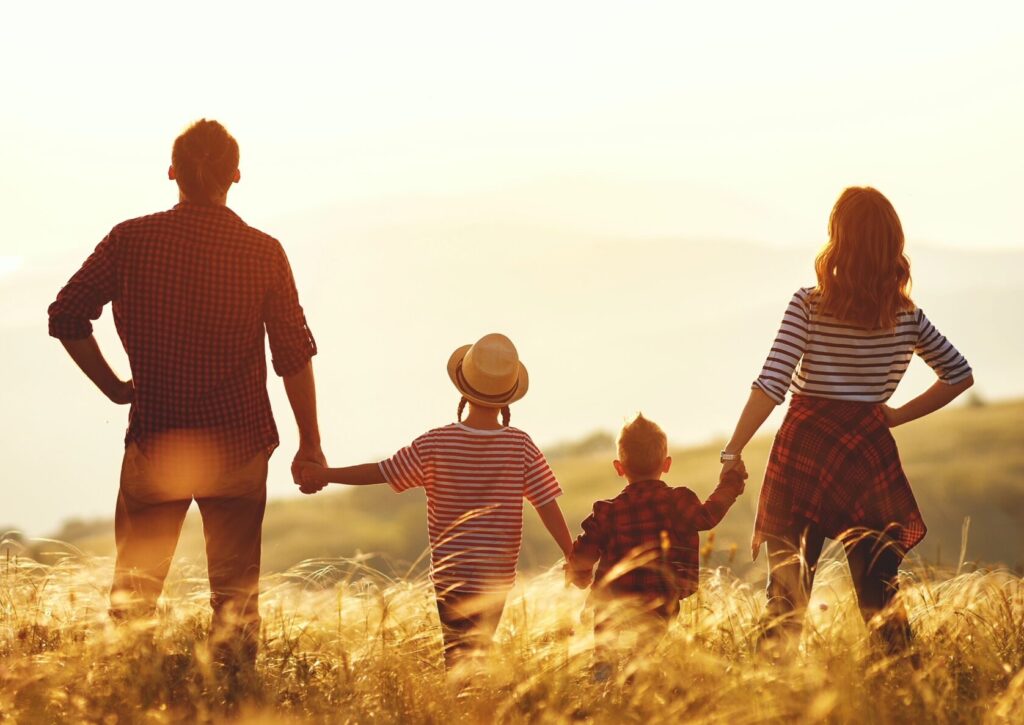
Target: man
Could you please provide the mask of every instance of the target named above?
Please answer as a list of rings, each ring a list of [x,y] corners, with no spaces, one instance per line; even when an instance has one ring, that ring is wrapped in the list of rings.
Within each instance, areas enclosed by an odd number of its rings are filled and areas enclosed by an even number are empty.
[[[59,339],[86,376],[115,404],[131,404],[115,521],[117,553],[110,612],[116,620],[154,613],[186,512],[194,498],[203,517],[213,613],[210,639],[219,661],[251,666],[255,659],[259,627],[258,584],[268,459],[279,440],[267,393],[264,332],[269,339],[274,369],[282,378],[300,433],[300,447],[295,459],[322,462],[311,359],[317,348],[305,320],[286,255],[277,240],[247,225],[225,205],[229,187],[240,180],[238,144],[219,122],[202,119],[175,139],[169,176],[179,187],[179,203],[167,211],[123,222],[112,229],[49,307],[49,333]],[[107,364],[93,336],[91,324],[112,301],[114,321],[130,362],[132,380],[121,381]]]

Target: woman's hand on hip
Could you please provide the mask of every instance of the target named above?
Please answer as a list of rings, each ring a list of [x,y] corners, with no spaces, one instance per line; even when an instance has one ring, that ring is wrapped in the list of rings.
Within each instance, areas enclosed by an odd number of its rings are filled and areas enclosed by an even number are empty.
[[[886,404],[881,404],[881,409],[885,418],[887,426],[893,428],[901,425],[903,421],[898,409],[892,407]]]

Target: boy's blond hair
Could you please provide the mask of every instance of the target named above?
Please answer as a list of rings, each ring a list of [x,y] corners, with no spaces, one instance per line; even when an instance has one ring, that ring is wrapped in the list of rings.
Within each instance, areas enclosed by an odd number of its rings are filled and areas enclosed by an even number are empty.
[[[667,437],[662,428],[639,413],[636,417],[622,428],[618,438],[618,457],[626,472],[633,475],[655,474],[660,472],[668,453]]]

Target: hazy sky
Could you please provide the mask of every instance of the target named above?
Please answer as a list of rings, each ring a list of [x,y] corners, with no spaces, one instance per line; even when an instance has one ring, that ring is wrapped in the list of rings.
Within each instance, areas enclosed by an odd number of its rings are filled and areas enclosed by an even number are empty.
[[[635,300],[650,276],[642,263],[630,267],[629,243],[673,239],[705,244],[730,241],[788,249],[809,259],[821,241],[829,208],[843,186],[870,182],[893,199],[912,244],[971,250],[1024,250],[1020,205],[1024,160],[1024,4],[964,3],[297,3],[261,11],[252,3],[135,3],[19,4],[5,10],[0,38],[0,206],[0,328],[16,344],[0,365],[6,381],[3,453],[13,479],[36,479],[33,462],[48,455],[51,479],[0,511],[0,524],[15,522],[39,533],[71,514],[92,515],[111,509],[123,415],[99,402],[43,333],[46,304],[100,238],[118,221],[173,205],[177,190],[165,177],[173,138],[190,120],[203,116],[222,120],[241,142],[243,179],[228,201],[247,221],[283,239],[322,349],[324,411],[345,459],[377,455],[451,412],[413,405],[409,367],[432,368],[450,349],[495,328],[510,331],[556,391],[534,379],[538,399],[517,418],[544,443],[615,425],[652,391],[602,407],[590,393],[598,385],[629,385],[620,367],[601,366],[601,351],[581,348],[601,339],[645,354],[674,329],[722,331],[722,320],[752,320],[763,291],[773,319],[783,291],[811,281],[793,264],[768,271],[756,297],[732,286],[745,256],[713,257],[687,277],[736,298],[725,315],[710,300],[644,315],[607,297]],[[724,431],[760,362],[753,353],[726,379],[703,382],[729,391],[719,406],[706,399],[676,423],[677,439],[698,440]],[[276,457],[271,492],[285,494],[287,453]],[[930,279],[955,286],[957,266],[944,261]],[[677,339],[671,352],[681,380],[690,366]],[[288,448],[291,428],[277,391],[275,403]],[[99,331],[122,371],[106,318]],[[665,254],[672,264],[701,264],[701,260]],[[566,365],[579,366],[577,375],[557,377]],[[445,388],[428,396],[447,401]]]

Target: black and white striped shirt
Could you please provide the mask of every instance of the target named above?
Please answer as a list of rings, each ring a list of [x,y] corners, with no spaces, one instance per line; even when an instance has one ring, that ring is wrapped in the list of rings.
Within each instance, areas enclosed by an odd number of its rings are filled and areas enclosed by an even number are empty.
[[[761,373],[753,385],[761,389],[777,403],[782,404],[788,388],[796,394],[881,404],[890,398],[907,369],[915,352],[936,372],[941,381],[954,385],[973,373],[967,361],[932,324],[921,309],[899,313],[894,330],[867,330],[819,312],[818,297],[813,288],[801,288],[795,293],[786,310],[778,333]]]

